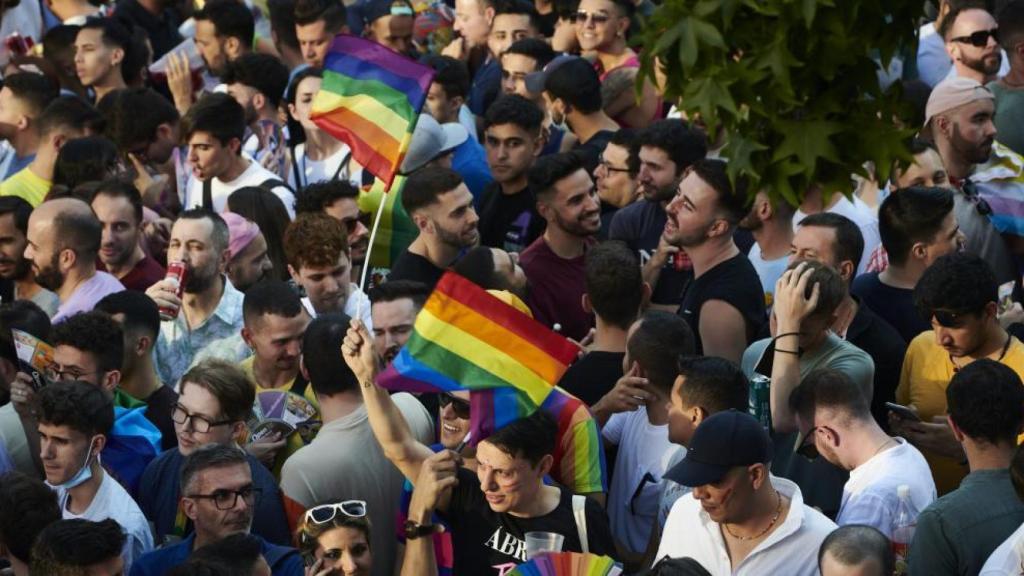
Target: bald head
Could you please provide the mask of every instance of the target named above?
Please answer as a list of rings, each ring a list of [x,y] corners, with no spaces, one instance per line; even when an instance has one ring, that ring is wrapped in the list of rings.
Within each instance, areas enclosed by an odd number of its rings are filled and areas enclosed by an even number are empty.
[[[823,542],[819,551],[819,566],[822,576],[882,576],[892,574],[894,567],[894,559],[890,542],[886,536],[873,527],[862,525],[846,525],[832,532]]]
[[[63,276],[72,268],[89,272],[95,269],[95,262],[101,240],[102,226],[90,207],[83,201],[72,198],[63,198],[45,202],[35,209],[30,217],[27,233],[28,245],[25,252],[26,259],[31,260],[38,283],[49,289],[54,290],[63,284]]]

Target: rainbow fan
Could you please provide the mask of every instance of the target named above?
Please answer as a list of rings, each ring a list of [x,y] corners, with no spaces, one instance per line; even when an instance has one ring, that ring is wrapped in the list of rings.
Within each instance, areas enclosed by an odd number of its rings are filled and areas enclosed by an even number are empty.
[[[617,576],[622,574],[622,568],[615,563],[610,557],[578,552],[556,552],[544,554],[518,566],[513,570],[507,573],[508,576]]]

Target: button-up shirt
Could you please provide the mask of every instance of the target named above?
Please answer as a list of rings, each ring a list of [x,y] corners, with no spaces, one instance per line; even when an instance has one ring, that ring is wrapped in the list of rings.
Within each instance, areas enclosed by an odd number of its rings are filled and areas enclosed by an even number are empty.
[[[156,366],[162,381],[176,384],[184,373],[191,367],[198,352],[213,342],[239,332],[243,325],[242,305],[244,295],[234,287],[225,276],[223,294],[214,312],[200,326],[190,329],[183,313],[179,314],[174,320],[162,321],[155,351]]]
[[[714,576],[761,576],[771,574],[785,574],[789,576],[814,576],[818,575],[817,554],[822,541],[837,525],[816,510],[804,505],[801,492],[794,482],[771,475],[770,480],[775,489],[790,499],[790,506],[783,523],[764,539],[734,569],[719,524],[711,519],[696,498],[684,496],[677,500],[668,517],[656,558],[669,557],[693,557]]]

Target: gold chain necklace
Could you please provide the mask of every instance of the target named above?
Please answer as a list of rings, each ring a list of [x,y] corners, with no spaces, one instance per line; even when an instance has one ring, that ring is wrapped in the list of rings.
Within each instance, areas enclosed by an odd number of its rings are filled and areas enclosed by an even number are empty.
[[[741,541],[749,541],[758,539],[765,535],[776,523],[780,517],[782,506],[782,502],[781,493],[776,489],[776,495],[778,501],[776,510],[774,515],[767,527],[757,534],[753,536],[741,536],[734,533],[729,528],[728,524],[724,523],[722,525],[730,536]]]

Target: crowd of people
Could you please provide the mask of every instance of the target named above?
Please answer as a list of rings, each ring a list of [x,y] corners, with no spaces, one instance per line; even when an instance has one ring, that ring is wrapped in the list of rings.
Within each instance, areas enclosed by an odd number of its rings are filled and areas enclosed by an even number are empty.
[[[813,185],[795,206],[730,174],[720,153],[729,133],[709,133],[641,69],[632,35],[656,6],[646,0],[209,0],[192,3],[167,0],[24,0],[3,3],[0,105],[0,572],[17,576],[354,576],[504,575],[538,554],[528,532],[552,536],[555,550],[609,556],[629,575],[1019,575],[1024,568],[1024,289],[1024,1],[937,0],[934,20],[921,25],[917,53],[902,55],[902,95],[913,115],[912,161],[854,176],[852,196]],[[417,319],[444,274],[456,273],[580,349],[549,397],[587,406],[568,420],[542,408],[473,439],[475,391],[391,392],[377,381],[418,330]],[[357,159],[358,150],[316,123],[313,102],[330,79],[332,43],[337,34],[359,35],[435,70],[395,183],[389,189]],[[502,354],[474,346],[466,334],[466,354]],[[590,450],[572,449],[583,437],[596,439]],[[473,357],[481,367],[505,360]]]

